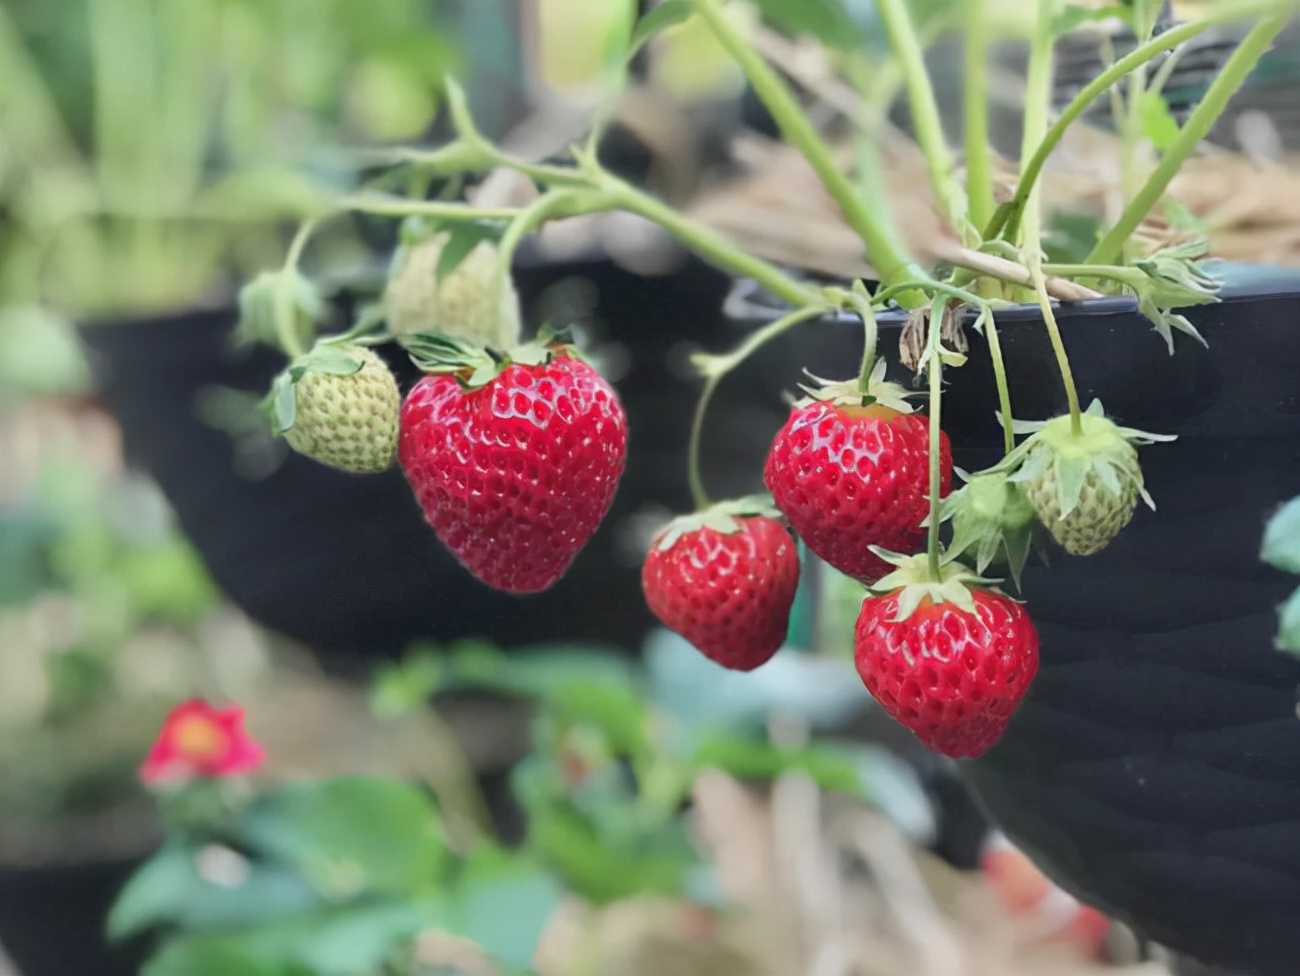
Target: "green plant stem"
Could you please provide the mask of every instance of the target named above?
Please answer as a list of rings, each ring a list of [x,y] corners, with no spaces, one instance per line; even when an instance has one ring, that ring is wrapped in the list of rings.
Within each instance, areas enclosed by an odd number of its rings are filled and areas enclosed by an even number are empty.
[[[1047,160],[1059,144],[1070,125],[1086,112],[1096,100],[1135,68],[1215,26],[1238,19],[1289,9],[1291,3],[1280,3],[1276,0],[1238,0],[1238,2],[1213,11],[1203,19],[1171,28],[1117,61],[1084,86],[1051,126],[1022,167],[1016,194],[1011,202],[998,209],[982,235],[986,240],[1001,236],[1008,239],[1015,235],[1025,203],[1036,185]]]
[[[1112,264],[1121,254],[1129,238],[1164,194],[1169,184],[1222,114],[1228,103],[1268,50],[1289,19],[1285,16],[1274,16],[1257,23],[1240,43],[1207,90],[1204,97],[1183,126],[1146,182],[1126,207],[1116,222],[1088,256],[1085,263]]]
[[[706,261],[743,276],[751,278],[768,291],[796,308],[822,303],[819,291],[802,284],[767,262],[750,255],[719,234],[683,216],[672,208],[611,174],[601,171],[598,183],[612,205],[648,219],[668,232]]]
[[[940,115],[919,39],[903,0],[876,0],[875,6],[889,39],[891,47],[902,68],[910,112],[917,141],[926,160],[930,183],[944,214],[953,221],[959,214],[952,181],[953,161],[943,131]]]
[[[984,228],[992,218],[995,211],[988,123],[988,36],[985,0],[963,0],[965,49],[963,122],[966,174],[966,190],[970,222],[977,228]]]
[[[928,343],[929,417],[929,497],[930,506],[927,545],[928,565],[931,579],[940,580],[940,559],[941,493],[942,477],[940,447],[941,443],[942,347],[941,330],[947,302],[935,299],[930,310]]]
[[[990,352],[1002,421],[1004,440],[1004,454],[1010,454],[1015,445],[1012,409],[1005,363],[1002,354],[999,335],[994,315],[989,311],[985,316],[984,329]]]
[[[876,364],[878,340],[878,327],[871,301],[859,282],[849,296],[849,302],[862,319],[864,331],[864,345],[859,369],[858,384],[859,390],[865,397],[870,391],[870,380]]]
[[[757,350],[795,326],[825,313],[830,307],[820,303],[797,309],[754,332],[732,352],[721,356],[703,357],[701,361],[705,377],[705,383],[695,407],[688,443],[687,460],[687,477],[693,501],[698,511],[709,507],[710,500],[704,488],[700,467],[700,451],[704,420],[708,406],[722,378],[740,365]]]
[[[1053,312],[1042,267],[1043,257],[1041,242],[1041,188],[1035,187],[1027,196],[1023,210],[1024,255],[1065,388],[1073,432],[1081,433],[1081,412],[1077,392],[1065,348]],[[1022,158],[1043,141],[1051,93],[1054,23],[1059,0],[1039,0],[1037,23],[1029,61],[1025,104]]]
[[[694,0],[695,7],[718,41],[739,65],[786,140],[803,155],[841,211],[846,221],[863,241],[867,257],[883,283],[894,284],[905,280],[925,277],[906,254],[905,248],[864,204],[850,181],[840,169],[827,145],[816,132],[787,85],[734,29],[714,0]]]
[[[276,335],[282,352],[292,359],[299,357],[306,351],[293,326],[293,304],[296,297],[287,285],[291,275],[296,273],[303,253],[316,225],[316,220],[307,220],[300,224],[287,252],[279,284],[276,290],[274,310]]]
[[[478,208],[468,204],[433,200],[414,200],[394,194],[378,193],[373,191],[343,196],[336,201],[337,208],[347,211],[394,217],[425,216],[446,220],[512,220],[520,214],[520,208]]]

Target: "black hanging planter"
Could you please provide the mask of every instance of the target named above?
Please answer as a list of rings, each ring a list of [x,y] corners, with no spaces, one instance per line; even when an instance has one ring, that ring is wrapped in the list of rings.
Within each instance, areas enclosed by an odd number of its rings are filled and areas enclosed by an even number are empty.
[[[653,622],[640,594],[639,561],[625,541],[632,517],[653,505],[670,512],[687,508],[684,447],[697,382],[672,366],[674,348],[684,340],[721,351],[732,341],[728,325],[717,312],[729,283],[724,276],[693,260],[661,278],[637,276],[602,258],[560,262],[522,261],[514,274],[527,319],[546,293],[573,285],[596,300],[586,314],[604,340],[623,347],[629,367],[615,383],[631,418],[628,466],[610,515],[564,579],[548,593],[526,598],[504,595],[479,583],[460,567],[426,527],[399,468],[374,476],[348,476],[292,454],[269,476],[250,480],[236,472],[231,437],[201,420],[195,407],[201,392],[216,385],[263,393],[284,360],[266,348],[232,350],[233,307],[159,319],[99,325],[83,329],[103,401],[121,423],[127,457],[157,480],[220,588],[254,619],[315,649],[335,671],[361,669],[367,660],[399,652],[413,640],[484,636],[507,645],[543,639],[592,640],[636,648]],[[766,442],[761,433],[715,449],[706,466],[719,490],[751,491]],[[755,408],[779,426],[780,402],[755,406],[746,387],[737,385],[718,402],[719,415],[729,427],[744,431]],[[417,375],[395,348],[387,353],[407,387]]]
[[[1274,650],[1278,606],[1296,581],[1259,563],[1262,529],[1274,508],[1300,492],[1300,277],[1277,269],[1222,265],[1228,285],[1219,303],[1186,310],[1210,348],[1178,335],[1173,357],[1128,299],[1106,299],[1060,308],[1059,321],[1084,405],[1098,397],[1111,417],[1130,427],[1179,435],[1177,441],[1141,449],[1144,472],[1159,511],[1140,510],[1127,530],[1101,554],[1081,559],[1054,552],[1051,567],[1032,566],[1025,574],[1024,596],[1042,638],[1040,673],[1002,741],[981,759],[957,765],[989,815],[1063,887],[1174,950],[1253,976],[1295,976],[1300,957],[1300,774],[1299,661]],[[959,466],[975,471],[995,461],[1001,452],[992,371],[985,343],[972,333],[970,361],[949,374],[943,417]],[[1064,393],[1038,310],[1018,307],[998,317],[1015,416],[1036,420],[1066,412]],[[824,338],[807,345],[837,376],[850,374],[858,351],[858,323],[838,319],[843,347],[831,354]],[[753,324],[772,318],[747,285],[731,302],[732,312]],[[900,322],[885,317],[881,329],[887,351]]]

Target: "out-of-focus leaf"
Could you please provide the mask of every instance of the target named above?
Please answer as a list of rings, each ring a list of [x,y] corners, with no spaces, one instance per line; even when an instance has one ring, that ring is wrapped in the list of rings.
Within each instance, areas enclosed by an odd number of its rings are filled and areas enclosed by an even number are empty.
[[[1280,650],[1295,654],[1300,654],[1300,590],[1296,590],[1281,608],[1280,614],[1281,618],[1277,645]]]
[[[1293,573],[1300,573],[1300,496],[1286,503],[1270,518],[1265,530],[1260,558],[1266,563],[1282,570]]]
[[[643,657],[649,677],[651,698],[688,729],[719,727],[760,728],[776,710],[801,717],[815,728],[835,727],[870,707],[870,700],[849,660],[782,651],[760,669],[746,673],[728,670],[709,660],[683,638],[665,629],[656,629],[646,640]]]
[[[451,921],[452,929],[457,935],[473,940],[506,966],[525,970],[530,964],[543,930],[564,896],[564,892],[554,879],[529,858],[495,847],[480,847],[471,854],[465,866],[463,879],[457,886]]]
[[[419,895],[436,887],[447,856],[440,821],[427,794],[409,784],[387,778],[354,776],[307,783],[294,783],[263,797],[247,812],[239,825],[239,838],[253,849],[299,869],[323,895],[334,898],[354,897],[364,893]]]
[[[648,41],[665,29],[688,19],[695,12],[691,0],[663,0],[659,4],[651,8],[637,23],[632,36],[629,48],[629,54],[633,54]]]
[[[1145,138],[1150,141],[1157,151],[1164,152],[1179,135],[1179,126],[1162,94],[1153,90],[1142,93],[1140,105],[1142,132]]]
[[[126,938],[173,919],[197,878],[190,851],[178,844],[172,844],[165,847],[148,860],[132,875],[114,903],[107,921],[107,932],[110,939]]]
[[[862,31],[850,13],[843,0],[757,0],[757,5],[764,18],[780,30],[795,35],[809,35],[827,45],[837,48],[853,48],[862,42]]]

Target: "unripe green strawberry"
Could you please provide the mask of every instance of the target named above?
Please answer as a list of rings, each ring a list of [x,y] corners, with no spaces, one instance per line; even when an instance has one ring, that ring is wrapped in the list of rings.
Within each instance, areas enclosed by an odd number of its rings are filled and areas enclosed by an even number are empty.
[[[1037,524],[1034,510],[1020,485],[1010,480],[1006,471],[995,468],[968,476],[964,485],[945,499],[944,516],[951,518],[953,537],[947,551],[954,556],[965,553],[974,558],[976,572],[982,573],[995,561],[1004,562],[1017,584],[1027,559]]]
[[[491,348],[508,349],[518,345],[520,333],[519,303],[509,274],[499,275],[497,249],[489,241],[480,241],[446,276],[438,277],[439,263],[451,239],[446,232],[401,247],[395,255],[383,301],[389,329],[395,335],[435,332],[472,341]]]
[[[1021,445],[1025,460],[1010,480],[1020,483],[1038,518],[1067,552],[1077,555],[1091,555],[1104,549],[1130,521],[1140,497],[1154,510],[1154,503],[1145,490],[1143,476],[1134,445],[1175,438],[1121,427],[1105,417],[1100,402],[1096,400],[1080,418],[1080,429],[1076,432],[1069,416],[1057,417],[1045,422],[1017,425],[1022,432],[1033,431],[1033,436]]]
[[[394,462],[401,399],[395,378],[385,363],[373,351],[359,347],[322,344],[294,361],[276,380],[267,401],[275,433],[282,435],[295,451],[328,466],[355,474],[385,471]]]

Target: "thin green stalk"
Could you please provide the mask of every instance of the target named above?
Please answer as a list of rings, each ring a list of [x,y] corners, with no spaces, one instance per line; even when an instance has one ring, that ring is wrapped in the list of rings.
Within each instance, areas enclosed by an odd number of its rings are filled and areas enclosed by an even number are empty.
[[[905,248],[863,203],[850,181],[837,165],[829,148],[814,129],[787,85],[745,41],[729,22],[714,0],[694,0],[697,10],[718,41],[739,65],[762,102],[772,116],[785,139],[804,156],[840,209],[846,221],[862,240],[869,260],[884,283],[889,284],[924,276],[907,255]]]
[[[984,328],[992,362],[1001,415],[1004,438],[1004,454],[1010,454],[1015,445],[1012,408],[1005,364],[1002,354],[999,335],[994,315],[989,313],[985,315]]]
[[[1023,211],[1024,255],[1065,388],[1073,432],[1081,433],[1081,413],[1077,391],[1063,342],[1055,319],[1042,268],[1043,260],[1041,241],[1041,188],[1036,188],[1028,194]],[[1029,61],[1023,139],[1022,158],[1043,141],[1051,94],[1054,26],[1059,0],[1039,0],[1037,24]]]
[[[995,210],[988,122],[988,61],[989,51],[985,0],[964,0],[964,94],[963,117],[967,196],[970,222],[977,228],[984,228],[992,218]]]
[[[403,196],[370,191],[341,197],[336,202],[338,209],[381,216],[403,217],[410,216],[426,216],[440,219],[472,221],[487,220],[513,220],[520,212],[520,208],[480,208],[463,203],[432,200],[412,200]]]
[[[998,209],[982,235],[986,240],[1001,236],[1009,238],[1015,234],[1025,202],[1036,184],[1047,160],[1059,144],[1070,125],[1085,113],[1097,99],[1135,68],[1215,26],[1235,20],[1288,8],[1294,4],[1274,0],[1239,0],[1235,4],[1214,10],[1203,19],[1174,27],[1140,46],[1099,74],[1080,91],[1054,122],[1022,168],[1016,195],[1010,203]]]
[[[1229,102],[1268,50],[1289,19],[1285,16],[1274,16],[1261,21],[1244,38],[1209,87],[1202,99],[1141,189],[1128,204],[1119,218],[1086,259],[1086,263],[1109,264],[1119,258],[1128,239],[1162,197],[1171,181],[1220,117]]]
[[[709,404],[722,378],[738,367],[760,348],[798,324],[820,316],[829,309],[824,305],[814,305],[798,309],[768,324],[750,335],[738,348],[723,356],[711,358],[710,365],[705,367],[705,383],[695,407],[688,441],[687,462],[688,485],[697,511],[709,507],[710,500],[704,487],[700,467],[700,449],[704,419]]]
[[[940,115],[919,39],[903,0],[876,0],[876,9],[888,36],[892,51],[902,67],[908,98],[908,105],[918,143],[926,160],[931,185],[944,214],[953,220],[959,213],[952,184],[953,162],[943,131]]]
[[[864,343],[858,378],[859,391],[865,396],[870,392],[870,379],[876,364],[878,340],[878,327],[871,299],[865,293],[865,289],[859,290],[862,284],[858,282],[849,296],[849,302],[862,319],[864,331]]]
[[[941,494],[942,478],[940,449],[941,439],[942,360],[941,355],[942,346],[941,333],[947,302],[935,299],[930,311],[928,345],[930,352],[928,363],[929,395],[929,496],[930,508],[928,524],[927,554],[930,575],[933,580],[940,580],[940,558]]]
[[[672,208],[611,174],[601,173],[600,185],[620,208],[644,217],[667,231],[706,261],[753,280],[772,294],[798,308],[822,302],[818,291],[800,283],[767,262],[746,253],[719,234],[683,216]]]
[[[282,278],[281,285],[275,291],[275,323],[276,335],[282,351],[291,359],[299,357],[306,351],[293,326],[293,308],[294,294],[289,288],[284,286]],[[315,220],[307,220],[300,225],[289,247],[282,270],[286,274],[297,270],[305,247],[316,225]]]

